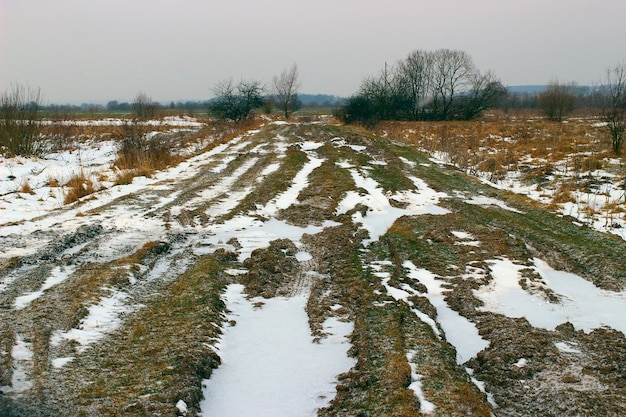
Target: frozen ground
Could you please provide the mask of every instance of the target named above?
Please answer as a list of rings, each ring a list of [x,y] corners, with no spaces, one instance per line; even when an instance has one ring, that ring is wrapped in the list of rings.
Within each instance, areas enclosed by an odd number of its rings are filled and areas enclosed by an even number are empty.
[[[305,309],[308,297],[304,293],[290,298],[279,297],[266,300],[260,298],[246,299],[242,285],[232,284],[227,290],[224,296],[230,312],[228,319],[235,325],[227,330],[218,347],[223,363],[210,379],[205,382],[204,399],[200,407],[204,416],[314,416],[318,408],[326,406],[335,395],[336,375],[349,370],[355,362],[346,355],[350,345],[347,338],[352,331],[353,325],[329,318],[324,325],[324,330],[328,335],[319,343],[314,343],[308,327],[308,319]]]
[[[202,401],[181,397],[168,406],[184,415],[315,415],[325,407],[336,413],[345,394],[364,385],[370,376],[359,376],[353,385],[345,381],[366,368],[357,352],[366,351],[357,332],[367,325],[363,311],[407,307],[412,319],[427,326],[429,343],[453,346],[453,365],[466,383],[470,372],[475,393],[489,410],[502,403],[501,415],[514,415],[528,405],[511,406],[505,387],[517,386],[516,369],[534,369],[533,352],[510,352],[515,361],[504,365],[487,357],[510,358],[498,337],[508,331],[510,339],[531,330],[542,333],[554,348],[550,355],[582,355],[573,362],[588,366],[579,341],[603,329],[618,332],[615,344],[623,341],[626,294],[595,287],[586,276],[551,267],[541,256],[522,255],[529,245],[503,244],[515,231],[499,234],[488,221],[464,220],[458,207],[465,205],[499,216],[501,222],[524,222],[525,208],[501,197],[487,196],[468,189],[435,187],[428,172],[442,168],[422,157],[390,157],[365,139],[324,133],[313,125],[269,123],[259,129],[249,131],[150,178],[138,177],[129,185],[112,185],[116,144],[111,141],[86,141],[73,151],[54,153],[44,159],[0,158],[0,301],[1,305],[0,400],[43,401],[35,395],[62,381],[72,381],[72,371],[93,359],[89,354],[115,334],[201,257],[226,251],[234,253],[235,266],[222,272],[229,284],[220,296],[229,312],[214,326],[225,329],[219,341],[204,342],[221,357],[221,365],[203,380]],[[406,345],[400,355],[406,362],[405,388],[414,394],[413,408],[424,414],[447,413],[454,400],[442,398],[424,348]],[[299,151],[304,161],[281,191],[268,191],[252,204],[245,205],[255,190],[280,174],[288,149]],[[77,203],[63,205],[64,182],[79,170],[86,170],[98,185],[99,191]],[[333,280],[349,271],[348,259],[359,263],[366,285],[356,294]],[[376,170],[394,169],[405,178],[404,186],[386,190]],[[273,297],[250,296],[253,278],[279,287]],[[118,271],[117,279],[102,283],[88,281],[94,270],[105,267]],[[154,242],[165,248],[154,257],[131,263],[132,256]],[[77,401],[81,387],[67,383],[68,397],[58,401]],[[305,201],[306,191],[316,187],[330,195]],[[564,323],[571,323],[578,336],[556,334]],[[318,243],[315,238],[349,230],[337,240]],[[316,171],[332,166],[332,178],[315,178]],[[405,240],[396,248],[388,235],[392,229]],[[277,241],[286,242],[276,253],[261,255]],[[47,318],[46,311],[67,311],[67,317]],[[489,362],[509,371],[495,378]],[[359,249],[346,258],[341,251],[352,244]],[[604,381],[596,391],[619,389]],[[197,127],[192,120],[184,120],[182,126]],[[346,186],[339,198],[331,193]],[[411,223],[410,232],[397,225]],[[54,371],[44,373],[41,362]],[[504,325],[502,334],[493,329]],[[60,186],[50,186],[53,177]],[[26,182],[33,192],[24,192]]]

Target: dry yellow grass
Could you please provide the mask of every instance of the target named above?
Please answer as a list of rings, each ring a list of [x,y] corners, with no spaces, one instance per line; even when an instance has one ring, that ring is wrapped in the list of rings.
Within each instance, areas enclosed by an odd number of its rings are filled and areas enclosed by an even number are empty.
[[[549,200],[549,208],[558,209],[561,204],[577,201],[576,194],[589,194],[595,199],[605,198],[600,189],[592,186],[604,181],[605,171],[609,172],[610,179],[615,185],[624,180],[625,174],[623,168],[626,158],[615,156],[605,133],[593,117],[573,117],[562,122],[553,122],[529,113],[509,115],[500,113],[479,120],[467,121],[416,122],[385,122],[377,126],[376,133],[400,143],[412,145],[468,173],[478,175],[494,183],[498,183],[507,178],[517,178],[540,193],[540,199]],[[588,207],[583,211],[591,216],[597,215],[597,207]],[[585,200],[584,204],[593,204]]]
[[[20,189],[19,192],[25,194],[29,194],[34,195],[35,193],[32,189],[28,181],[25,179],[22,184]]]
[[[553,162],[562,160],[573,154],[587,152],[593,153],[596,159],[606,156],[610,151],[610,143],[605,140],[600,128],[594,126],[595,119],[571,119],[562,123],[551,122],[537,117],[526,117],[522,118],[500,115],[499,116],[470,121],[414,122],[390,122],[382,123],[377,127],[376,132],[399,142],[416,145],[430,152],[446,152],[455,155],[472,155],[478,164],[493,153],[506,153],[513,160],[524,155]]]
[[[80,199],[95,192],[96,191],[95,187],[93,183],[83,171],[81,171],[73,176],[66,185],[67,189],[65,193],[64,204],[69,204],[79,200]]]

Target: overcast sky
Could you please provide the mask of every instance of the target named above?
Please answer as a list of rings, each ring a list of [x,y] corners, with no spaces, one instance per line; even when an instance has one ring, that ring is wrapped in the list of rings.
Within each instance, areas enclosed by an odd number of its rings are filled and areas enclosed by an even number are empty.
[[[356,91],[364,77],[378,73],[384,66],[405,58],[411,50],[460,49],[469,53],[480,70],[493,70],[505,85],[544,84],[555,78],[560,81],[590,84],[599,81],[608,67],[626,59],[626,0],[316,0],[0,0],[0,90],[4,91],[16,83],[40,88],[46,103],[106,102],[110,100],[130,101],[142,90],[158,101],[203,100],[212,96],[215,83],[226,78],[257,79],[269,84],[273,76],[297,62],[300,72],[301,92],[348,96]]]

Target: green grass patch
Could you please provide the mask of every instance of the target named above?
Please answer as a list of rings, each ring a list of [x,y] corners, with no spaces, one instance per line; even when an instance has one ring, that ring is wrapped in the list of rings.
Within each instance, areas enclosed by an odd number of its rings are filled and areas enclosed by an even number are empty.
[[[202,397],[201,380],[210,377],[212,370],[219,365],[219,357],[209,346],[214,344],[221,332],[217,326],[222,322],[225,306],[220,297],[226,283],[222,272],[229,264],[231,256],[223,254],[202,256],[194,265],[135,315],[129,319],[124,327],[101,344],[93,347],[89,356],[80,356],[64,370],[70,374],[84,375],[83,387],[75,391],[73,401],[79,409],[100,415],[121,416],[174,415],[176,402],[182,398],[191,408],[197,412]]]

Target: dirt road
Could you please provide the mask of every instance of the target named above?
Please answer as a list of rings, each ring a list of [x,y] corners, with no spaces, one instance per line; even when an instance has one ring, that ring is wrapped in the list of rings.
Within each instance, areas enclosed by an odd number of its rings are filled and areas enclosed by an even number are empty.
[[[115,187],[31,221],[2,226],[0,241],[5,253],[0,260],[0,414],[10,416],[194,415],[201,410],[202,384],[220,363],[218,343],[227,315],[222,293],[228,284],[243,284],[249,297],[310,295],[306,308],[312,337],[324,339],[324,323],[329,317],[354,324],[350,353],[357,365],[338,376],[337,393],[318,414],[322,415],[531,415],[617,415],[626,413],[626,340],[619,324],[590,314],[574,297],[552,290],[550,277],[567,270],[573,286],[593,281],[600,297],[624,309],[624,242],[573,224],[520,197],[493,189],[424,157],[414,150],[356,129],[319,122],[290,124],[278,122],[250,131],[132,187]],[[569,317],[556,327],[522,317],[527,312],[502,309],[503,300],[495,298],[501,269],[516,291]]]

